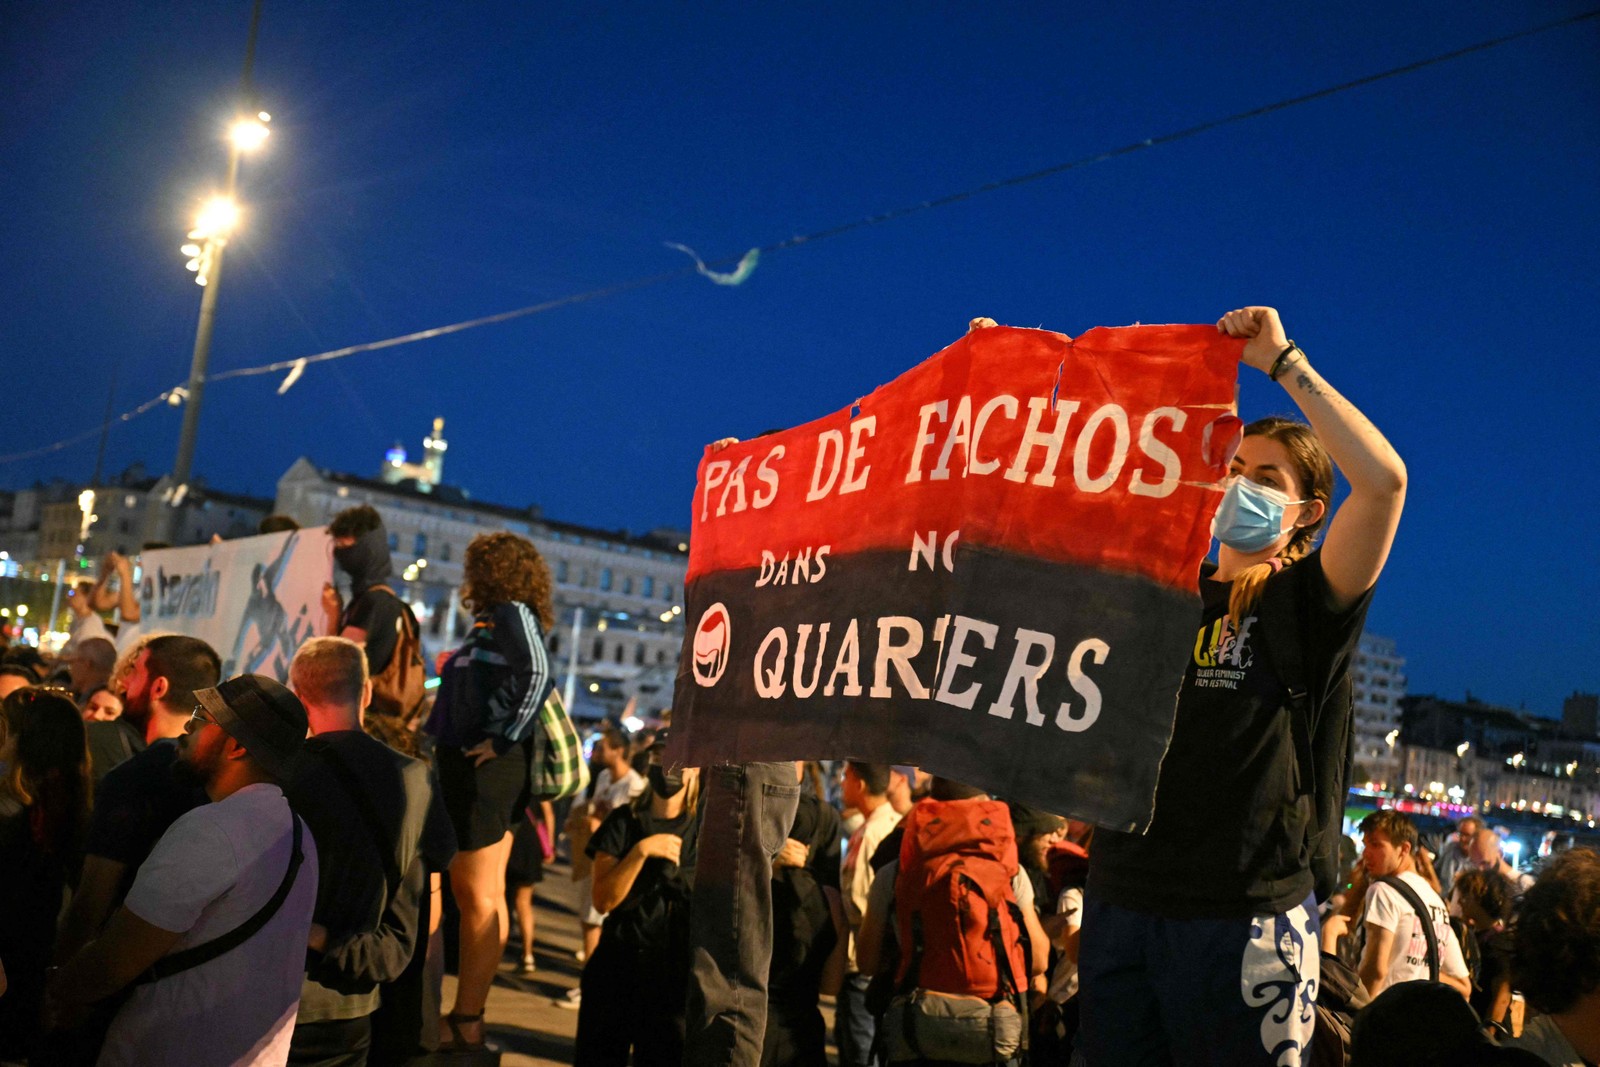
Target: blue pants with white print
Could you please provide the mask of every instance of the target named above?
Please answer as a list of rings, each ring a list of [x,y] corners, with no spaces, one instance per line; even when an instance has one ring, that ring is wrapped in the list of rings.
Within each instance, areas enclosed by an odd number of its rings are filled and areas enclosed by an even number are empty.
[[[1085,1061],[1093,1067],[1299,1067],[1308,1064],[1320,967],[1320,927],[1314,898],[1286,912],[1233,920],[1174,920],[1096,902],[1086,897],[1080,949],[1081,1045]]]

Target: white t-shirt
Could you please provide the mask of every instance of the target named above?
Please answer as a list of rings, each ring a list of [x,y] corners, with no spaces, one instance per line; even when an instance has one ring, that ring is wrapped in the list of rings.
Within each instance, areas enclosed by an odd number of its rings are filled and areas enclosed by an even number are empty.
[[[251,939],[211,961],[153,983],[138,986],[113,1021],[98,1062],[101,1067],[117,1065],[181,1064],[205,1067],[232,1065],[281,1065],[286,1062],[299,1001],[317,882],[316,846],[309,831],[302,828],[303,860],[290,893],[276,913]],[[139,871],[124,903],[135,916],[164,930],[184,931],[173,952],[209,942],[249,920],[276,892],[289,865],[292,844],[290,811],[279,787],[257,783],[185,814],[167,830]]]
[[[1064,1003],[1079,991],[1078,965],[1066,953],[1062,953],[1050,980],[1046,995],[1058,1003]],[[1055,914],[1069,916],[1069,929],[1082,927],[1083,889],[1075,887],[1062,889]]]
[[[1388,970],[1382,989],[1407,981],[1429,979],[1426,936],[1416,913],[1396,889],[1380,882],[1374,882],[1367,891],[1363,921],[1394,933]],[[1430,914],[1439,948],[1441,974],[1464,978],[1469,975],[1459,943],[1448,920],[1448,912],[1438,895],[1424,879],[1412,870],[1398,875],[1420,898]]]
[[[622,778],[614,782],[609,768],[602,769],[597,775],[592,802],[597,813],[605,814],[614,809],[623,806],[640,795],[648,785],[646,779],[630,767]]]
[[[81,643],[92,638],[102,638],[115,644],[115,639],[106,626],[102,617],[96,611],[77,618],[69,625],[69,637],[58,652],[59,656],[64,657],[74,652]]]

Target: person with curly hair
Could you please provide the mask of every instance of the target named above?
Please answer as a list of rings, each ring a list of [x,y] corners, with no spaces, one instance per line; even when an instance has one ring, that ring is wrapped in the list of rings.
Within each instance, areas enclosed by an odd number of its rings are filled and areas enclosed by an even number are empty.
[[[441,1020],[443,1048],[470,1051],[483,1047],[483,1008],[509,933],[505,878],[515,820],[529,802],[529,772],[533,734],[540,709],[553,687],[544,634],[554,621],[549,568],[532,543],[507,531],[476,536],[465,551],[462,601],[474,614],[473,626],[463,645],[443,665],[438,696],[426,728],[436,740],[436,768],[460,849],[450,867],[451,888],[461,914],[459,978],[454,1009]]]
[[[0,850],[0,956],[9,966],[11,989],[0,1000],[0,1061],[24,1059],[36,1051],[45,972],[53,950],[63,890],[74,874],[89,815],[92,791],[83,721],[68,692],[32,686],[12,693],[0,703]]]
[[[1574,1065],[1600,1061],[1600,855],[1589,849],[1575,849],[1550,861],[1519,902],[1512,930],[1512,970],[1514,987],[1521,991],[1529,1005],[1543,1014],[1530,1021],[1519,1038],[1508,1039],[1503,1043],[1536,1053],[1551,1065]]]

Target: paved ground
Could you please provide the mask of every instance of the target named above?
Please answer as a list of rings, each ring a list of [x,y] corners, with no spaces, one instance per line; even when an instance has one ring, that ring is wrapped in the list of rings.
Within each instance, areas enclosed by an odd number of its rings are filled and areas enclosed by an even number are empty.
[[[578,1012],[554,1006],[552,1002],[577,984],[579,968],[574,954],[580,944],[578,923],[574,906],[578,893],[565,864],[551,864],[535,895],[536,928],[535,951],[538,973],[528,980],[515,975],[515,963],[520,957],[520,943],[514,939],[489,997],[486,1013],[490,1041],[503,1049],[502,1067],[545,1067],[571,1064]],[[454,977],[446,977],[444,1000],[446,1008],[454,999]],[[825,998],[824,1013],[831,1027],[831,1002]]]

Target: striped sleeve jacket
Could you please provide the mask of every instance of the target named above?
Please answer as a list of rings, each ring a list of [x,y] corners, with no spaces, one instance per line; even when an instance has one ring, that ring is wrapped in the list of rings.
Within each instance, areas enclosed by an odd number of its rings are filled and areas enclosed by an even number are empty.
[[[515,602],[497,605],[491,612],[478,616],[464,644],[451,658],[446,668],[448,675],[440,699],[448,704],[437,734],[439,741],[468,749],[488,738],[500,754],[529,736],[538,721],[538,713],[553,684],[542,630],[536,613],[526,604]]]

